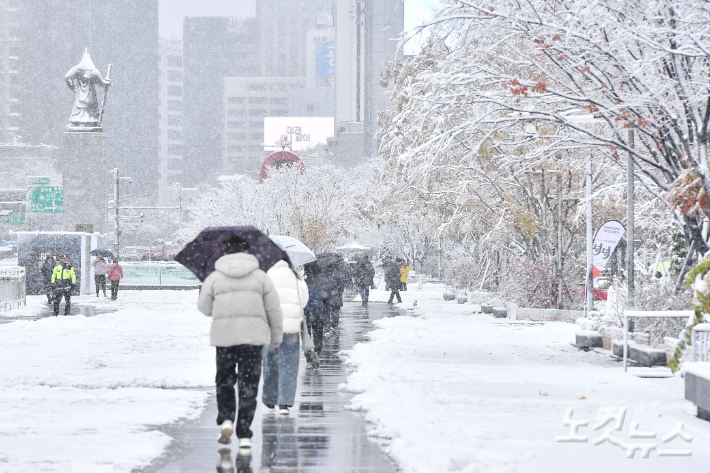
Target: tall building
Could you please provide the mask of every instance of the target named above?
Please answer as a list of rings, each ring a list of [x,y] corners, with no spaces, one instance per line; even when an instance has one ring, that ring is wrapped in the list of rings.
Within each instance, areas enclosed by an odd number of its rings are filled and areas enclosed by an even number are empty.
[[[248,77],[258,75],[259,70],[257,49],[254,40],[257,31],[255,18],[242,19],[227,17],[188,17],[184,19],[183,36],[184,102],[184,180],[191,184],[207,180],[222,173],[223,155],[223,89],[224,77]]]
[[[12,143],[15,135],[19,130],[19,103],[18,99],[19,79],[18,49],[17,0],[0,0],[0,143]]]
[[[18,49],[20,77],[19,108],[19,133],[26,143],[60,145],[71,110],[73,96],[64,82],[64,74],[80,60],[86,47],[98,69],[105,76],[108,64],[112,64],[111,82],[103,124],[108,140],[108,165],[121,168],[121,174],[132,176],[134,190],[156,194],[158,178],[158,79],[158,0],[109,0],[87,2],[82,0],[17,0],[16,4],[19,42]]]
[[[224,79],[224,88],[223,107],[225,111],[223,121],[225,139],[223,153],[222,168],[228,173],[243,173],[258,170],[264,158],[263,145],[264,140],[264,118],[269,116],[280,117],[289,116],[289,94],[294,90],[303,90],[306,84],[305,77],[288,78],[284,77],[269,78],[261,77],[230,77]]]
[[[160,136],[159,151],[159,193],[161,197],[166,196],[171,185],[182,181],[183,163],[183,63],[182,42],[174,39],[160,38],[159,48],[160,94],[159,117]]]
[[[402,0],[334,0],[335,44],[335,139],[330,142],[329,150],[345,165],[355,164],[364,157],[376,154],[379,146],[375,138],[378,129],[377,111],[391,107],[386,92],[378,83],[387,60],[401,59],[404,55],[397,51],[399,35],[404,30],[404,6]]]
[[[332,0],[258,0],[256,4],[256,16],[258,23],[260,76],[265,77],[302,77],[306,75],[306,32],[328,23]]]

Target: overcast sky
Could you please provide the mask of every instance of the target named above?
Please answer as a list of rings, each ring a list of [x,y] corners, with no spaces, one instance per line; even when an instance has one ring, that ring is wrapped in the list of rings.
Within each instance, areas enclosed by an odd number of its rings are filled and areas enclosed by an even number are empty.
[[[192,0],[159,0],[160,10],[160,35],[166,37],[174,37],[182,40],[182,19],[187,16],[223,16],[246,17],[255,16],[255,0],[202,0],[198,1]],[[410,29],[420,22],[428,18],[432,9],[436,8],[438,2],[434,0],[405,0],[405,29]]]

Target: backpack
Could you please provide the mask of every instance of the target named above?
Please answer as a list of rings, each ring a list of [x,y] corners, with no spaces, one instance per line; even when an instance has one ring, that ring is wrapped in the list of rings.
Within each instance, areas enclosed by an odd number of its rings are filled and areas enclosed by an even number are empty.
[[[319,290],[315,288],[309,288],[309,300],[304,310],[304,314],[306,318],[311,320],[315,319],[319,319],[322,315],[324,308],[323,300],[321,294]]]

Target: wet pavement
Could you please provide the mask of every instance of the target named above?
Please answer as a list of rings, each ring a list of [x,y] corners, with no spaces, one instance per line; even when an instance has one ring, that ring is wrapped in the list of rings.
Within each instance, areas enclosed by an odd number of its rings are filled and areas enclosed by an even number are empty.
[[[119,309],[109,306],[99,306],[91,304],[80,303],[72,301],[70,313],[67,315],[64,314],[64,301],[62,300],[59,307],[59,317],[81,315],[86,317],[90,317],[102,314],[117,312]],[[4,316],[0,312],[0,324],[4,324],[22,320],[38,320],[53,316],[53,308],[49,305],[48,304],[39,311],[27,316],[18,316],[8,317]]]
[[[266,411],[260,402],[251,428],[254,433],[251,455],[238,454],[235,437],[228,446],[217,444],[218,427],[215,423],[217,411],[213,393],[208,407],[198,421],[187,423],[179,429],[165,429],[175,440],[166,457],[143,472],[167,473],[234,472],[240,473],[313,472],[391,473],[397,470],[375,442],[367,436],[365,421],[361,414],[347,410],[346,406],[352,395],[338,390],[338,386],[346,380],[348,373],[343,362],[336,354],[341,350],[350,349],[357,343],[366,341],[366,334],[373,329],[372,320],[403,314],[383,304],[372,303],[368,308],[361,307],[360,303],[346,303],[341,314],[340,333],[325,339],[319,370],[306,369],[302,352],[296,403],[288,417]]]

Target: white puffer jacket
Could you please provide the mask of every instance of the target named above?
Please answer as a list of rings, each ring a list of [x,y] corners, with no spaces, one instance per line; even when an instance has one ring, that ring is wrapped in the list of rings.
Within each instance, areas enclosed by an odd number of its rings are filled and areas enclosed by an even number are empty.
[[[278,293],[269,277],[259,267],[258,261],[253,255],[242,253],[224,255],[216,261],[216,270],[206,278],[198,299],[198,309],[204,314],[212,317],[210,336],[211,346],[226,347],[245,344],[250,345],[268,345],[282,342],[282,316]]]
[[[301,322],[303,319],[303,309],[307,304],[309,299],[308,288],[304,280],[298,279],[286,262],[281,260],[268,270],[267,274],[271,280],[279,296],[283,318],[283,333],[292,334],[299,333],[301,329]]]

